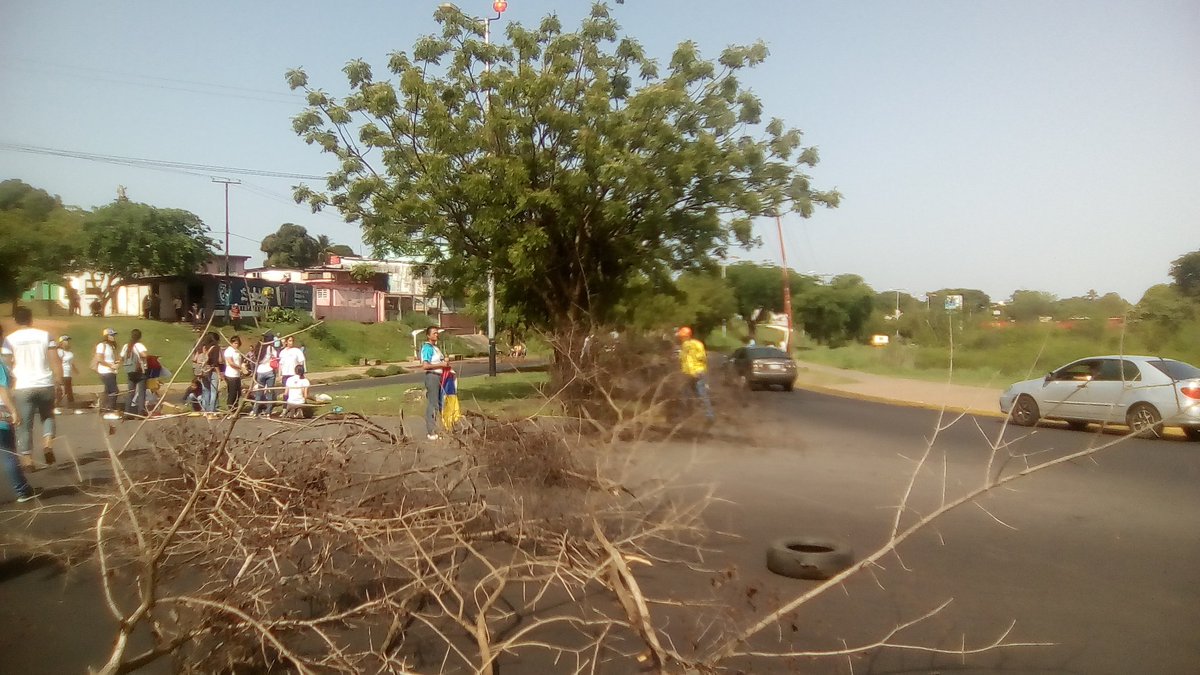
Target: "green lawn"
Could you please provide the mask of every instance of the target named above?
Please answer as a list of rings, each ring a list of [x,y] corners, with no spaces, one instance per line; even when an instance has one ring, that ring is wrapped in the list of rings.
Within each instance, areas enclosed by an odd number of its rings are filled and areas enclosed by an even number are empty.
[[[557,404],[545,402],[542,392],[549,378],[546,372],[524,372],[520,373],[502,373],[493,379],[485,375],[459,378],[459,404],[465,410],[472,410],[503,417],[527,416],[539,412],[552,414],[562,410]],[[379,386],[342,392],[330,392],[334,405],[366,415],[398,415],[402,409],[405,416],[419,418],[424,414],[425,402],[423,386],[419,383],[404,383]],[[312,393],[320,392],[320,387],[314,387]]]

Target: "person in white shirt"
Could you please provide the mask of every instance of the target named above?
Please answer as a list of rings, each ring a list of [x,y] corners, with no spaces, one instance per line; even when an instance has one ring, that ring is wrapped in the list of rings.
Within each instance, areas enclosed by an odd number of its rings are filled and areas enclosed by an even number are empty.
[[[32,449],[34,415],[40,415],[43,427],[43,444],[44,458],[47,465],[54,464],[53,440],[55,436],[54,397],[55,387],[62,382],[62,369],[57,350],[57,345],[45,331],[32,327],[32,311],[26,307],[19,307],[13,312],[14,320],[20,328],[9,335],[3,342],[4,348],[12,354],[12,374],[15,381],[13,397],[21,419],[17,434],[17,445],[21,464],[27,468],[33,468]]]
[[[146,375],[148,350],[141,341],[142,335],[140,329],[133,329],[130,333],[130,341],[121,350],[120,355],[127,378],[129,389],[129,399],[127,403],[126,412],[132,415],[146,417]]]
[[[100,413],[107,419],[118,419],[115,412],[117,398],[119,390],[117,380],[117,350],[115,342],[117,332],[111,328],[105,328],[102,332],[102,341],[97,344],[93,352],[91,366],[97,373],[104,387],[104,393],[99,406]]]
[[[286,387],[290,378],[297,374],[297,368],[302,367],[306,369],[306,356],[303,350],[295,346],[295,342],[294,337],[290,336],[283,339],[283,348],[279,355],[279,368],[283,387]]]
[[[63,368],[62,385],[56,388],[55,405],[55,415],[60,414],[64,403],[68,409],[75,409],[75,403],[72,382],[74,368],[73,363],[74,356],[71,346],[71,338],[67,335],[63,335],[58,338],[58,355]]]
[[[230,414],[236,413],[241,393],[241,379],[243,372],[243,357],[240,351],[242,342],[240,336],[234,335],[229,340],[230,346],[226,348],[223,354],[224,374],[227,390],[227,404]]]
[[[276,373],[279,366],[278,359],[278,351],[274,334],[270,332],[266,332],[261,340],[252,351],[251,359],[255,364],[254,385],[250,395],[255,402],[251,411],[251,418],[260,415],[269,417],[274,408]]]
[[[285,385],[286,403],[286,415],[296,417],[302,417],[304,408],[308,395],[309,381],[305,375],[305,369],[303,364],[295,367],[294,375],[290,377]]]

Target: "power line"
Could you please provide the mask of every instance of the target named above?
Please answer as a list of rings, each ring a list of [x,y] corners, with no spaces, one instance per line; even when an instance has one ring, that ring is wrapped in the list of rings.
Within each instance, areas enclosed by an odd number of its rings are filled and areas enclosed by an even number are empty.
[[[230,174],[303,180],[322,180],[324,176],[222,166],[162,160],[118,156],[11,143],[0,141],[0,150],[6,150],[25,153],[64,157],[106,163],[154,169],[172,169],[184,172],[203,172],[209,174]]]
[[[16,65],[38,71],[48,72],[55,75],[88,79],[94,81],[103,81],[136,86],[226,97],[237,98],[292,105],[304,105],[304,97],[296,94],[190,80],[158,77],[83,66],[42,62],[20,57],[11,57],[12,61],[23,62]],[[138,78],[155,82],[140,82],[128,78]],[[67,72],[54,72],[58,69]]]

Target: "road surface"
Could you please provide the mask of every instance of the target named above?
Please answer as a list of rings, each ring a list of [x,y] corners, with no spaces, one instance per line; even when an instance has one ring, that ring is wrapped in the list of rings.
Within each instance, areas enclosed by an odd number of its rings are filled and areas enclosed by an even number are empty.
[[[960,507],[900,547],[900,557],[884,557],[881,566],[809,604],[790,617],[782,634],[794,646],[826,650],[878,639],[891,628],[953,599],[939,615],[894,637],[894,641],[946,648],[987,644],[1016,622],[1008,640],[1055,645],[1001,650],[961,658],[908,650],[882,650],[861,656],[738,664],[748,672],[885,673],[913,672],[1193,673],[1200,661],[1200,443],[1131,440],[1088,459],[1049,469],[982,499],[982,507]],[[825,534],[848,542],[861,558],[883,542],[913,466],[936,427],[937,413],[801,392],[717,392],[723,418],[710,436],[644,447],[649,470],[682,471],[686,480],[715,483],[719,498],[708,513],[712,526],[733,536],[713,536],[711,566],[738,570],[724,591],[734,622],[743,624],[816,583],[771,575],[764,567],[765,547],[778,536]],[[42,673],[82,672],[105,654],[112,636],[90,567],[66,574],[52,567],[0,566],[0,640],[5,672]],[[951,498],[979,483],[988,464],[989,444],[999,438],[1003,427],[997,419],[965,417],[938,434],[928,468],[917,483],[910,506],[918,513],[929,513],[945,493]],[[1009,429],[1004,435],[1009,467],[1059,456],[1117,437],[1052,429]],[[712,592],[710,579],[651,567],[644,572],[644,587],[699,599]],[[64,440],[78,457],[95,451],[96,419],[81,415],[63,419]],[[33,475],[41,485],[59,485],[47,493],[47,505],[85,499],[70,484],[74,471],[58,469]],[[776,648],[779,634],[772,630],[752,643],[757,648]],[[134,427],[129,422],[118,429],[118,441]],[[247,429],[272,423],[246,421]],[[103,463],[86,466],[85,476]]]

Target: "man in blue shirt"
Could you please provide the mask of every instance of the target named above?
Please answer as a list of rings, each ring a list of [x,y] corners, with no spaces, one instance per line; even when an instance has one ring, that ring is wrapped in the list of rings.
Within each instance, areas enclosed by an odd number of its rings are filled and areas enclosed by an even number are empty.
[[[437,421],[441,415],[442,406],[441,389],[442,377],[446,362],[445,356],[437,345],[440,331],[437,327],[431,326],[426,329],[426,341],[422,346],[420,352],[421,367],[424,372],[424,383],[427,399],[425,418],[428,440],[438,440],[437,427]]]

